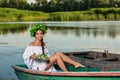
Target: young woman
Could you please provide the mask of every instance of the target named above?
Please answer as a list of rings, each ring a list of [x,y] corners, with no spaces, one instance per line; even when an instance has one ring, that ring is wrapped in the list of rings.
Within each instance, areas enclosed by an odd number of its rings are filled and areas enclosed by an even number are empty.
[[[47,30],[45,26],[40,24],[37,24],[31,28],[30,33],[32,37],[35,37],[35,40],[29,44],[29,47],[28,45],[23,55],[24,61],[24,62],[27,66],[30,70],[31,69],[43,71],[56,71],[56,70],[53,65],[56,64],[59,66],[62,71],[67,72],[67,70],[65,66],[64,62],[74,65],[75,68],[81,67],[85,67],[85,66],[77,62],[76,62],[68,57],[68,56],[65,55],[61,52],[56,52],[55,54],[51,55],[49,55],[48,50],[44,42],[43,41],[43,37],[46,32],[46,30]],[[35,54],[33,53],[40,54],[46,54],[49,59],[49,62],[35,60]]]

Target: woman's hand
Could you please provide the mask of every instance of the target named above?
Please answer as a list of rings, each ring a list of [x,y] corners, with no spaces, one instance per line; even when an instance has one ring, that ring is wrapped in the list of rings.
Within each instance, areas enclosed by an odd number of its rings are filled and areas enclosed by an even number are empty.
[[[30,57],[30,59],[35,59],[35,54],[32,54]]]

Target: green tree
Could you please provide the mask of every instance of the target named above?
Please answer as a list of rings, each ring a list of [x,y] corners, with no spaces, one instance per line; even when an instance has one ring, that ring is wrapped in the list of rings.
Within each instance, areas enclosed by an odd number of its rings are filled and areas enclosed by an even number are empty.
[[[24,9],[25,8],[27,4],[27,0],[9,0],[9,6],[12,7],[20,9]]]
[[[109,6],[112,7],[120,7],[120,0],[109,0],[110,4]]]
[[[3,7],[9,7],[21,9],[25,9],[28,5],[27,0],[0,0],[0,6]]]
[[[9,3],[9,0],[0,0],[0,6],[3,7],[7,7]]]
[[[46,4],[47,6],[47,0],[36,0],[37,7],[38,6],[43,6],[43,8]]]

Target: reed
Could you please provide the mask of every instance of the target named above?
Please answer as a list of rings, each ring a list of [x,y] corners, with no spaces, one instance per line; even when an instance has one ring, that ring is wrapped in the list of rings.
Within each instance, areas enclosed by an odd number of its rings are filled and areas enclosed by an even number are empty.
[[[37,11],[31,11],[25,10],[21,10],[10,8],[0,8],[0,13],[1,11],[0,16],[0,21],[25,21],[29,20],[27,21],[32,20],[44,20],[48,18],[48,14],[43,12]]]
[[[1,13],[0,14],[0,21],[46,21],[44,20],[49,21],[80,21],[95,20],[120,20],[120,8],[95,8],[85,11],[74,11],[60,12],[44,13],[45,12],[35,11],[21,10],[10,8],[0,8]]]
[[[119,16],[120,12],[120,8],[93,8],[95,9],[91,9],[86,11],[79,11],[65,12],[55,12],[50,14],[49,20],[56,21],[83,21],[86,20],[84,21],[89,20],[120,20],[120,16],[119,18],[120,14]]]

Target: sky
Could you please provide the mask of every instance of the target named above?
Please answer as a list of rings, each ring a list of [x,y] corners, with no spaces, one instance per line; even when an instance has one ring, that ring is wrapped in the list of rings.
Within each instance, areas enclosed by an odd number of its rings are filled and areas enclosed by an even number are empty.
[[[32,2],[35,3],[35,0],[27,0],[29,4],[30,3]]]
[[[33,2],[34,4],[36,0],[27,0],[29,4],[30,3]],[[51,0],[47,0],[49,1]]]

